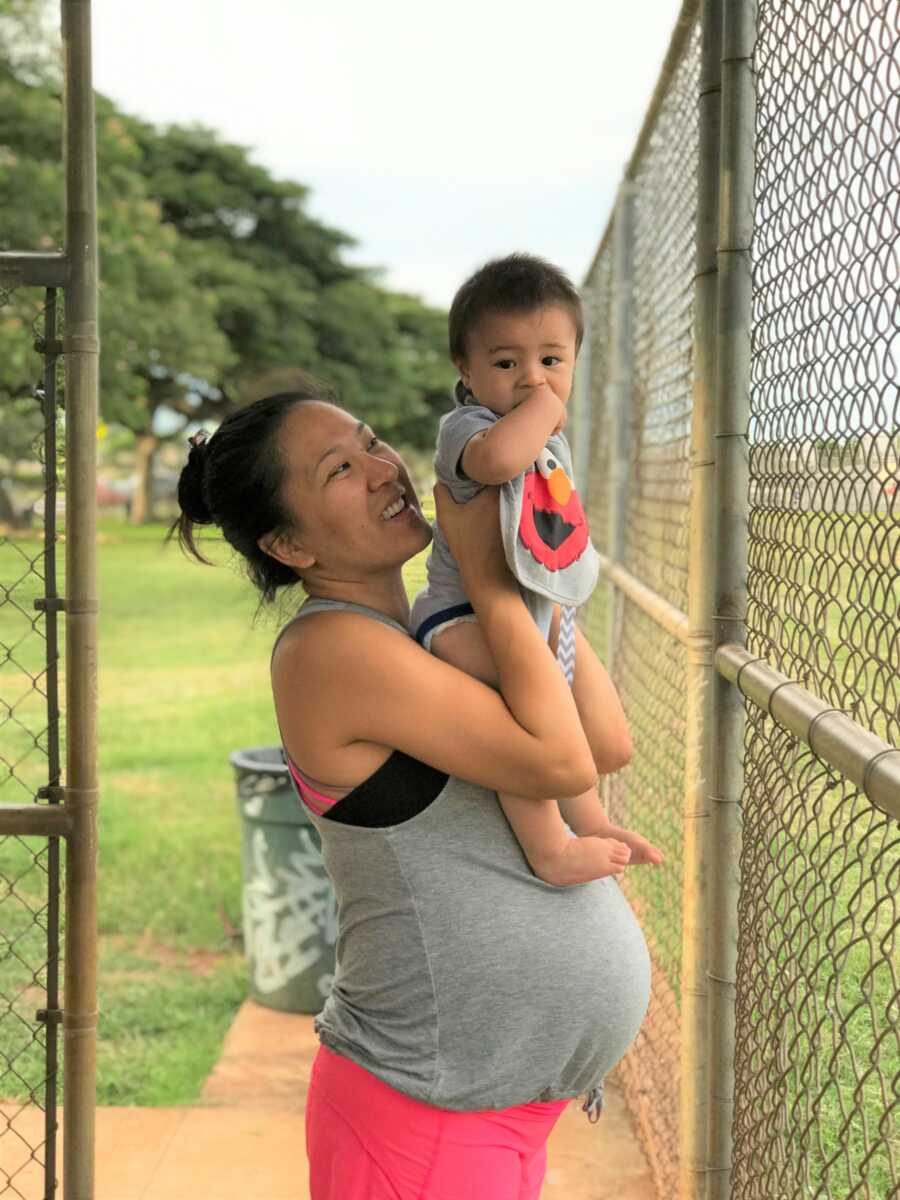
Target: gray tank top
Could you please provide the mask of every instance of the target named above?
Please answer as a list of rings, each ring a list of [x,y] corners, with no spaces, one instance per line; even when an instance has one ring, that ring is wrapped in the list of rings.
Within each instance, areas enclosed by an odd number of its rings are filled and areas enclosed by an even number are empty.
[[[338,904],[337,964],[332,991],[314,1025],[322,1042],[401,1092],[440,1108],[469,1111],[568,1098],[600,1087],[604,1074],[621,1058],[640,1027],[649,1000],[650,962],[642,932],[618,884],[610,878],[561,889],[534,876],[492,790],[450,776],[435,798],[412,818],[380,829],[348,824],[311,813]],[[377,611],[347,602],[310,600],[301,608],[298,619],[317,611],[341,609],[362,613],[410,636],[401,625]]]

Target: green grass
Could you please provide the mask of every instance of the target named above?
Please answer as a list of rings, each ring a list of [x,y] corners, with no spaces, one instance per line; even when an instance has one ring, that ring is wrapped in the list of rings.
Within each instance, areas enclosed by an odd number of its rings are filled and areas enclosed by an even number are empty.
[[[139,1104],[147,1106],[188,1103],[196,1098],[200,1087],[218,1059],[224,1034],[246,994],[246,973],[242,957],[238,953],[181,956],[149,951],[143,954],[125,939],[123,949],[118,949],[114,939],[104,937],[100,966],[101,1036],[99,1040],[97,1070],[102,1104]]]
[[[253,590],[232,564],[208,569],[188,562],[174,545],[163,546],[160,525],[135,529],[105,520],[100,528],[98,568],[100,594],[99,765],[101,779],[98,922],[100,936],[98,1086],[100,1104],[183,1104],[195,1099],[218,1054],[224,1034],[246,992],[245,966],[222,921],[240,925],[240,837],[229,754],[235,748],[278,743],[268,676],[268,658],[279,620],[257,612]],[[46,842],[5,839],[0,850],[0,1097],[24,1097],[43,1080],[42,1030],[35,1033],[34,1011],[45,1002]],[[0,604],[0,643],[16,648],[0,669],[0,699],[15,704],[12,720],[0,709],[0,756],[16,764],[14,776],[0,762],[0,803],[28,803],[46,776],[43,682],[44,641],[31,603],[40,590],[38,576],[29,574],[11,591],[16,605]],[[0,544],[0,580],[9,587],[39,555],[36,542]],[[424,576],[422,555],[408,567],[408,587],[415,590]],[[222,543],[211,542],[211,556],[227,564],[231,558]]]

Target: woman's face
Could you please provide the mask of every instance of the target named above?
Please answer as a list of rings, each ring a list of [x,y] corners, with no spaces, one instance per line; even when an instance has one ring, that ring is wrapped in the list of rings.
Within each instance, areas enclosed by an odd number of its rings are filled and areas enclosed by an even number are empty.
[[[367,425],[346,412],[324,402],[310,401],[296,405],[285,419],[281,432],[281,448],[287,472],[282,500],[297,519],[297,530],[293,536],[304,558],[312,557],[313,562],[299,561],[293,563],[304,571],[311,567],[330,578],[357,579],[377,570],[399,566],[427,546],[432,536],[430,525],[423,517],[415,491],[400,456]]]

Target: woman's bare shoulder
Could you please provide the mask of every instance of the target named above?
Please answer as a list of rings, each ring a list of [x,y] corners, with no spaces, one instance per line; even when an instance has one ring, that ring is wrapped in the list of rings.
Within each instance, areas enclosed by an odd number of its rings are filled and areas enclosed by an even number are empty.
[[[272,691],[282,738],[292,758],[313,776],[351,786],[372,774],[392,747],[387,741],[366,737],[360,717],[361,706],[372,704],[378,678],[388,678],[409,649],[419,650],[415,643],[399,631],[363,615],[346,611],[309,614],[283,630],[272,655]]]
[[[272,655],[273,678],[284,669],[291,670],[302,664],[308,669],[343,663],[365,651],[364,658],[370,662],[378,658],[381,648],[392,656],[402,652],[424,653],[412,638],[399,630],[360,613],[343,610],[314,613],[293,621],[279,636]]]

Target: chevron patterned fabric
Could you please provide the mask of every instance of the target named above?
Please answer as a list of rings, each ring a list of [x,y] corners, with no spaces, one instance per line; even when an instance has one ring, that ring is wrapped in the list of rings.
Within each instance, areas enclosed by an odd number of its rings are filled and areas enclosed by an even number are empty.
[[[573,685],[576,654],[575,631],[575,608],[571,606],[561,606],[557,653],[557,659],[570,687]]]

